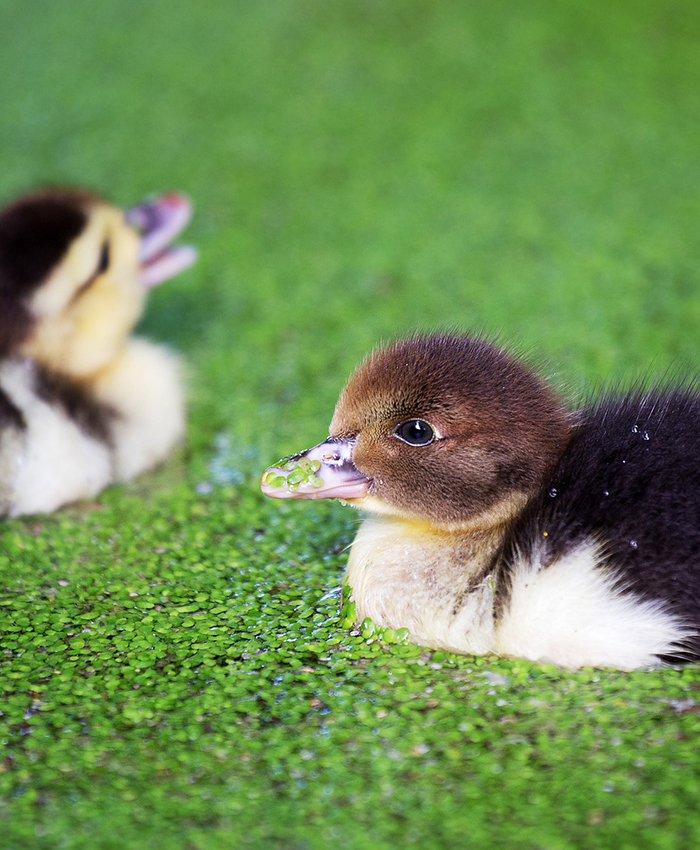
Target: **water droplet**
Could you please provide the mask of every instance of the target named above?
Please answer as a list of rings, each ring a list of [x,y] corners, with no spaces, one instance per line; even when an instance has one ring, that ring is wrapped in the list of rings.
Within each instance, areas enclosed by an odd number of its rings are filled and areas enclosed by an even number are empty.
[[[634,425],[633,425],[631,430],[632,430],[633,433],[639,433],[639,428],[636,424]]]
[[[630,540],[630,545],[633,549],[637,549],[638,547],[638,545],[637,541],[633,539],[634,540]]]
[[[549,490],[549,496],[553,498],[557,496],[557,489],[553,487]]]
[[[647,431],[644,431],[642,437],[643,435],[643,440],[647,441],[650,439],[649,434]]]

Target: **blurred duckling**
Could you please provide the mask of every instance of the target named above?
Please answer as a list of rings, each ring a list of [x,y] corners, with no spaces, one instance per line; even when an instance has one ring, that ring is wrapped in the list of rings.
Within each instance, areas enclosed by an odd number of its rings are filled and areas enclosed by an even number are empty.
[[[184,433],[183,393],[178,358],[163,347],[129,336],[143,311],[147,290],[189,266],[197,256],[191,246],[170,246],[170,241],[187,225],[191,212],[187,198],[172,193],[123,211],[87,192],[58,188],[21,197],[0,211],[0,514],[16,515],[52,511],[67,503],[94,495],[112,482],[125,480],[161,461]]]
[[[356,604],[357,617],[391,629],[408,628],[412,642],[462,653],[511,655],[573,668],[589,665],[627,669],[700,658],[700,394],[695,386],[605,397],[572,413],[526,364],[484,340],[455,335],[409,337],[373,353],[352,375],[338,400],[328,440],[265,471],[262,492],[277,498],[336,498],[369,512],[353,543],[345,577]]]

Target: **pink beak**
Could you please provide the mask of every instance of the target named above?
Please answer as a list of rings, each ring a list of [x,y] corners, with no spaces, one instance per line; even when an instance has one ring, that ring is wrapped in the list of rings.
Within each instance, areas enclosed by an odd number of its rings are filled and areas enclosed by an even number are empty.
[[[150,288],[174,276],[194,263],[197,257],[197,252],[193,247],[186,245],[172,246],[170,244],[188,224],[192,213],[191,203],[183,194],[169,193],[130,208],[125,213],[126,221],[140,233],[139,257],[142,270],[142,280],[145,287]]]
[[[344,500],[361,499],[369,493],[370,480],[359,471],[352,461],[354,440],[338,440],[331,438],[302,453],[282,460],[267,469],[262,477],[261,488],[263,493],[274,498],[318,499],[329,498],[338,498]]]

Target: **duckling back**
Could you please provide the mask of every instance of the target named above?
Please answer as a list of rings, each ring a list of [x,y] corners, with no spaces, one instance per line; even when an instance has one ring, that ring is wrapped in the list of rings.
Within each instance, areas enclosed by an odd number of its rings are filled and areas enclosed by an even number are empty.
[[[509,643],[511,654],[555,656],[567,642],[582,660],[570,666],[596,662],[590,654],[610,657],[615,666],[635,667],[661,660],[700,659],[700,399],[695,392],[657,392],[603,400],[579,412],[569,446],[552,474],[508,533],[499,562],[502,578],[496,603],[502,646]],[[621,661],[621,646],[630,644],[626,664]]]

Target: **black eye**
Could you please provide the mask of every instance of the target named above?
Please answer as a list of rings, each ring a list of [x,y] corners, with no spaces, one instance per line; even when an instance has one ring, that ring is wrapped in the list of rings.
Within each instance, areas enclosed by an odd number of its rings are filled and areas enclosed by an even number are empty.
[[[75,292],[72,299],[74,301],[84,294],[98,278],[102,274],[108,269],[110,261],[110,247],[108,242],[104,242],[102,246],[96,270]]]
[[[423,420],[417,419],[411,419],[398,424],[393,432],[394,435],[409,445],[420,446],[430,444],[435,438],[435,434],[430,424]]]
[[[108,242],[104,242],[102,246],[99,260],[95,275],[100,275],[108,269],[110,261],[110,247]]]

